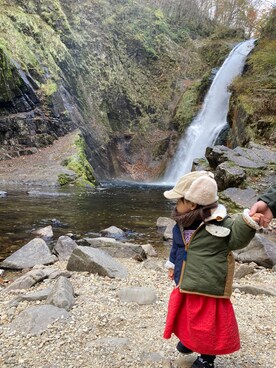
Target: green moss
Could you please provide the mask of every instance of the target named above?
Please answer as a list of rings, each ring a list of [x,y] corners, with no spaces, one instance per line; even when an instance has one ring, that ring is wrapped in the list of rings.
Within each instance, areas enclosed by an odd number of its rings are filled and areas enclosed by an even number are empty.
[[[47,82],[41,86],[42,91],[44,92],[46,96],[49,96],[53,95],[56,91],[57,93],[57,84],[51,81],[52,80],[47,80]]]
[[[58,181],[61,186],[68,185],[66,184],[72,183],[72,179],[69,175],[65,174],[60,174],[58,177]]]
[[[93,170],[87,159],[85,151],[86,149],[86,145],[84,140],[80,135],[76,141],[75,140],[75,145],[77,149],[77,154],[68,158],[63,164],[69,169],[73,171],[77,174],[77,178],[74,182],[75,185],[83,186],[87,185],[94,186],[96,182],[93,172]]]
[[[198,111],[199,106],[198,105],[199,94],[198,89],[198,84],[194,84],[194,85],[184,92],[180,101],[177,107],[177,108],[173,121],[173,123],[176,129],[181,133],[183,133]]]

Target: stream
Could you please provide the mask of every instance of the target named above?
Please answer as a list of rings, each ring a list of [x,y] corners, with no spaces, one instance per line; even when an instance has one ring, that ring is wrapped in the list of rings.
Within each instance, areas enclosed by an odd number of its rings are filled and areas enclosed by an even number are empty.
[[[163,241],[162,234],[156,230],[156,221],[158,217],[169,217],[173,206],[174,205],[163,197],[163,191],[167,189],[157,186],[133,185],[121,183],[108,183],[102,187],[89,189],[81,189],[71,188],[65,189],[0,187],[7,192],[7,196],[0,198],[0,261],[5,258],[35,237],[32,231],[52,224],[54,235],[53,241],[57,240],[59,236],[72,233],[78,238],[100,236],[99,231],[113,225],[127,230],[127,241],[133,241],[142,244],[149,243],[159,249],[164,248],[164,243],[168,249],[168,243]]]

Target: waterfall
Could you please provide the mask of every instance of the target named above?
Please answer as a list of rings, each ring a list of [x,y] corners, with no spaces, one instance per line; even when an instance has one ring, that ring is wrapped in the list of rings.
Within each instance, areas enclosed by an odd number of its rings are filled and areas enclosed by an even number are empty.
[[[209,90],[206,96],[201,110],[188,127],[180,141],[174,157],[166,171],[163,179],[163,183],[168,185],[173,184],[185,173],[190,172],[194,158],[204,158],[206,147],[213,145],[222,129],[227,125],[227,116],[230,94],[228,87],[234,78],[241,73],[247,56],[254,46],[254,40],[248,40],[237,45],[231,52],[217,73]]]

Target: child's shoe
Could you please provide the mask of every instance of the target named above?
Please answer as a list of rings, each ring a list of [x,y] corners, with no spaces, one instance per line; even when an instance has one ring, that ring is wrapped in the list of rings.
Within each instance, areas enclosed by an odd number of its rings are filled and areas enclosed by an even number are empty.
[[[216,367],[214,366],[214,362],[210,363],[206,361],[203,360],[202,357],[198,357],[195,361],[191,367],[192,368],[212,368]]]
[[[176,348],[180,353],[185,354],[189,354],[193,353],[193,351],[184,346],[181,342],[182,341],[179,341],[176,346]]]

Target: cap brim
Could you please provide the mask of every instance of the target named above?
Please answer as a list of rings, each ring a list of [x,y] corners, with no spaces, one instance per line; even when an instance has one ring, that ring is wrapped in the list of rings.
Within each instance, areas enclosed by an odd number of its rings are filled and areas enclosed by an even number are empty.
[[[165,197],[165,198],[170,199],[178,199],[183,197],[184,196],[180,194],[175,191],[174,190],[173,188],[172,190],[166,191],[163,193]]]

